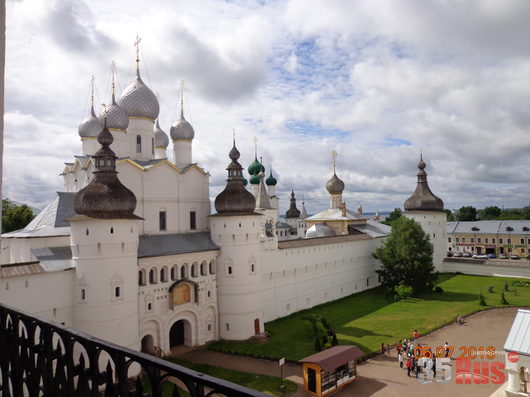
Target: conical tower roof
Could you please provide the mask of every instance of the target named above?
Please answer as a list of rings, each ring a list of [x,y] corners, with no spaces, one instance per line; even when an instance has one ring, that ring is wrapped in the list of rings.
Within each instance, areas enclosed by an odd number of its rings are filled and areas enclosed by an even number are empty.
[[[444,207],[443,201],[432,193],[428,185],[427,178],[427,174],[424,170],[426,166],[421,154],[418,164],[419,171],[417,175],[417,184],[416,189],[412,196],[405,201],[404,206],[405,211],[443,211]]]

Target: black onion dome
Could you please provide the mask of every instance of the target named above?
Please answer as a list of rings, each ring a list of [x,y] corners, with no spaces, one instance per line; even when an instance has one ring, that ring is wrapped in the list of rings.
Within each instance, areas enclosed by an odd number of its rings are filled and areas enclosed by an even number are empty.
[[[343,181],[337,177],[335,171],[331,179],[327,181],[326,188],[328,190],[329,194],[342,194],[343,190],[344,190],[345,186]]]
[[[240,154],[235,145],[235,139],[234,141],[233,147],[228,155],[232,161],[227,167],[228,175],[227,184],[225,188],[215,199],[215,207],[218,214],[253,213],[256,205],[256,198],[244,187],[243,174],[242,175],[243,168],[238,162]]]
[[[443,211],[444,205],[443,201],[432,193],[428,185],[427,178],[427,174],[424,170],[427,166],[420,155],[420,160],[418,164],[419,171],[417,175],[418,179],[416,189],[412,196],[405,201],[404,205],[405,211]]]
[[[105,126],[98,135],[98,142],[103,146],[93,155],[95,166],[94,177],[89,184],[74,195],[74,208],[76,213],[80,215],[85,215],[92,218],[107,219],[139,219],[134,213],[136,206],[136,198],[133,192],[126,187],[119,181],[115,167],[116,155],[109,147],[113,140],[112,135],[107,128],[105,121]]]
[[[297,209],[296,204],[296,200],[295,196],[294,191],[292,191],[291,196],[290,203],[290,207],[286,212],[286,218],[299,218],[300,215],[300,211]]]

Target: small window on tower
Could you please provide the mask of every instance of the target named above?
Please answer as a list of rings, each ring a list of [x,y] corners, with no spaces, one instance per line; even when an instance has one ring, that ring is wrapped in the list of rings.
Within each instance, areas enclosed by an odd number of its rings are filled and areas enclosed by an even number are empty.
[[[136,140],[136,153],[141,153],[142,150],[141,145],[141,136],[139,135],[137,135]]]
[[[154,138],[152,138],[152,155],[154,155],[155,147]]]
[[[81,289],[81,300],[86,300],[86,291],[85,289]]]
[[[166,211],[160,211],[159,214],[159,230],[162,231],[166,231]]]
[[[192,230],[196,230],[196,213],[195,211],[191,211],[190,214],[190,229]]]
[[[231,275],[232,273],[232,266],[228,266],[227,271],[228,275]]]
[[[120,287],[118,286],[116,287],[115,288],[115,295],[116,299],[118,297],[120,297]]]

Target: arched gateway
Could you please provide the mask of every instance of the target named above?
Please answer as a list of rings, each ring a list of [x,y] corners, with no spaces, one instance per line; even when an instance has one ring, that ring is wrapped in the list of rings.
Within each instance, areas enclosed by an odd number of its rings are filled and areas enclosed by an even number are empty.
[[[181,319],[177,321],[171,326],[169,334],[170,344],[170,348],[182,345],[192,346],[192,338],[191,325],[189,321]]]

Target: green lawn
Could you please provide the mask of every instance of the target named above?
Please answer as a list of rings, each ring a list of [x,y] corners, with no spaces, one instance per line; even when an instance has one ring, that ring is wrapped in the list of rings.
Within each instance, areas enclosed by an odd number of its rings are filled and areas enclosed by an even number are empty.
[[[166,358],[168,360],[196,371],[222,379],[265,393],[276,396],[287,396],[293,393],[297,390],[297,386],[294,382],[284,379],[283,384],[285,387],[283,391],[280,388],[280,378],[271,376],[254,374],[227,369],[214,366],[200,364],[196,364],[174,358]]]
[[[310,313],[314,313],[326,318],[336,332],[340,344],[355,344],[368,354],[379,351],[381,343],[392,344],[405,337],[410,338],[415,328],[422,335],[454,320],[458,314],[465,315],[490,307],[500,307],[501,293],[503,291],[509,304],[515,306],[530,306],[530,286],[516,286],[516,293],[511,282],[522,279],[510,278],[472,276],[457,274],[441,274],[437,284],[444,289],[444,294],[430,294],[406,301],[392,302],[385,297],[382,288],[376,288],[329,303],[317,306],[265,324],[266,331],[272,336],[267,342],[236,342],[220,341],[212,344],[208,347],[214,350],[270,358],[278,358],[285,357],[292,360],[298,360],[313,353],[314,340],[309,322],[302,319]],[[478,304],[480,291],[484,294],[488,307],[482,307]],[[494,285],[493,293],[487,293],[488,285]],[[507,281],[510,291],[504,291],[504,285]]]

